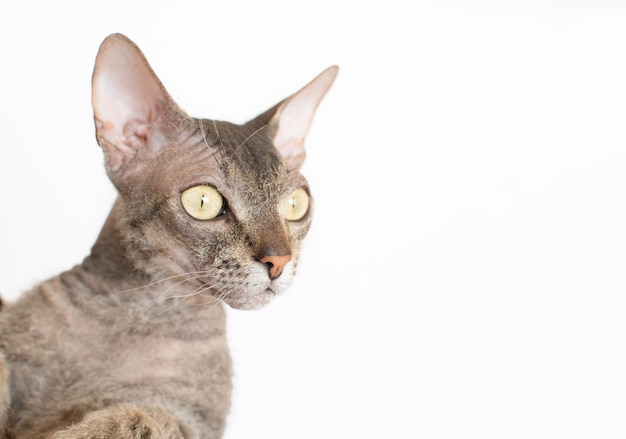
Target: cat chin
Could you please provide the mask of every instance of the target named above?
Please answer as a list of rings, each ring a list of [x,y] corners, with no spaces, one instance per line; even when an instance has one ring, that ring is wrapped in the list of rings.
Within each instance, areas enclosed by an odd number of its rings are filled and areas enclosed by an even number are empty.
[[[227,297],[222,300],[233,309],[244,310],[256,310],[262,308],[271,302],[276,295],[277,294],[270,289],[266,289],[265,291],[246,297]]]
[[[244,310],[254,310],[262,308],[270,303],[276,296],[281,294],[288,288],[291,283],[291,278],[274,281],[266,288],[264,290],[253,293],[246,292],[248,293],[233,295],[235,294],[226,295],[222,300],[233,309]]]

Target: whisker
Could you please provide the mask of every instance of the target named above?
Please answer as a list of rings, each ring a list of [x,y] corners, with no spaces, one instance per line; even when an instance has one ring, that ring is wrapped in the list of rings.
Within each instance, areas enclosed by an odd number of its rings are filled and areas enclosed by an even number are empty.
[[[218,144],[223,145],[223,144],[222,140],[221,135],[218,128],[217,129],[217,124],[215,120],[212,120],[212,123],[218,139]]]
[[[211,300],[203,304],[203,310],[209,310],[215,307],[229,295],[234,292],[232,288],[233,286],[237,285],[237,282],[229,281],[216,290]],[[211,306],[211,308],[208,307]]]
[[[211,144],[210,146],[206,137],[206,132],[204,131],[203,124],[203,119],[198,119],[200,131],[201,131],[202,137],[205,144],[208,148],[211,148]]]
[[[235,149],[234,153],[235,153],[241,148],[245,145],[245,143],[253,137],[258,133],[264,129],[270,126],[270,124],[267,124],[262,126],[256,130],[251,134]]]
[[[202,286],[198,286],[195,290],[187,294],[167,296],[166,294],[160,296],[154,306],[160,305],[162,300],[177,299],[174,303],[167,307],[157,312],[150,314],[151,315],[138,316],[137,320],[126,330],[129,331],[136,326],[144,322],[148,321],[173,309],[191,297],[195,296],[209,290],[211,288],[202,284]],[[144,312],[148,310],[146,309]]]
[[[201,276],[207,272],[203,271],[196,271],[194,272],[187,272],[174,275],[161,279],[156,280],[141,286],[132,288],[125,290],[117,291],[116,294],[125,294],[133,292],[152,287],[161,283],[176,279],[176,278],[185,277],[184,280],[175,285],[179,285],[185,281],[190,279],[193,280],[203,277]]]
[[[183,297],[188,297],[193,296],[198,289],[206,287],[203,285],[199,285],[193,292],[189,294],[179,295],[170,295],[169,293],[178,286],[183,284],[189,281],[193,281],[198,279],[202,279],[204,277],[204,273],[196,276],[190,276],[180,281],[179,281],[172,285],[156,298],[154,305],[155,306],[159,305],[162,301],[172,298]]]
[[[208,142],[207,135],[207,131],[204,130],[204,123],[203,119],[198,119],[198,124],[202,137],[204,143],[209,150],[214,149],[210,152],[209,156],[213,156],[222,150],[223,144],[219,132],[216,127],[215,121],[212,121],[216,131],[218,138],[218,142],[212,145]]]
[[[222,137],[220,132],[217,126],[216,120],[212,120],[213,127],[217,136],[218,140],[218,145],[220,145],[219,151],[223,151],[223,146],[224,146]],[[216,156],[215,160],[218,165],[219,165],[219,163]],[[225,158],[225,156],[222,152],[222,158]]]

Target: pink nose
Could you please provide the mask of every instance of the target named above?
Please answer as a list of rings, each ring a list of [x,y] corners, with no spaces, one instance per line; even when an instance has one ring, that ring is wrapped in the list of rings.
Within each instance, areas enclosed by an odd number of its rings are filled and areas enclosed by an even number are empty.
[[[291,259],[291,255],[284,255],[280,256],[266,256],[258,260],[267,265],[269,270],[270,278],[273,280],[280,276],[284,267]]]

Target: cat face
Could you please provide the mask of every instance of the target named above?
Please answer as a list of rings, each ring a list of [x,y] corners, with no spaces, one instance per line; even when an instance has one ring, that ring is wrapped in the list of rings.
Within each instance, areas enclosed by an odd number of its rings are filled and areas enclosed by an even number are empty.
[[[97,58],[93,82],[93,101],[97,138],[105,153],[107,172],[120,193],[122,214],[127,232],[126,247],[136,249],[134,256],[127,258],[154,276],[185,276],[185,282],[195,284],[194,297],[206,301],[206,296],[223,301],[235,308],[250,309],[263,306],[291,285],[300,253],[301,243],[311,224],[313,205],[310,189],[299,169],[304,157],[304,140],[316,107],[334,80],[337,68],[330,68],[297,93],[244,125],[238,125],[188,117],[171,99],[137,47],[122,35],[114,35],[104,40]]]
[[[266,134],[258,133],[242,147],[241,128],[224,123],[196,120],[204,133],[189,137],[184,144],[177,144],[163,149],[136,181],[122,193],[128,206],[144,205],[142,209],[127,209],[137,216],[129,222],[141,229],[140,237],[150,236],[152,245],[158,243],[158,255],[177,261],[178,271],[190,273],[202,295],[210,294],[236,308],[252,309],[260,307],[285,290],[292,282],[300,252],[300,245],[311,224],[313,204],[307,182],[297,170],[290,170],[275,150]]]

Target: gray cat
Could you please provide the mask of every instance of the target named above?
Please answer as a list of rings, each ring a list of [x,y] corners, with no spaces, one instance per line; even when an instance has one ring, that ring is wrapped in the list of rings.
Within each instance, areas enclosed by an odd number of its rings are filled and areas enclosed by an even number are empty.
[[[312,202],[306,180],[298,171],[305,157],[303,143],[315,111],[337,74],[337,67],[328,68],[303,89],[244,125],[190,118],[173,102],[136,45],[123,35],[112,35],[103,41],[95,63],[92,101],[98,142],[104,151],[106,170],[119,195],[89,256],[79,265],[39,285],[0,312],[0,425],[3,437],[24,439],[45,438],[219,438],[223,432],[231,395],[231,361],[226,343],[224,302],[234,308],[255,310],[289,287],[297,266],[301,243],[311,224]]]

